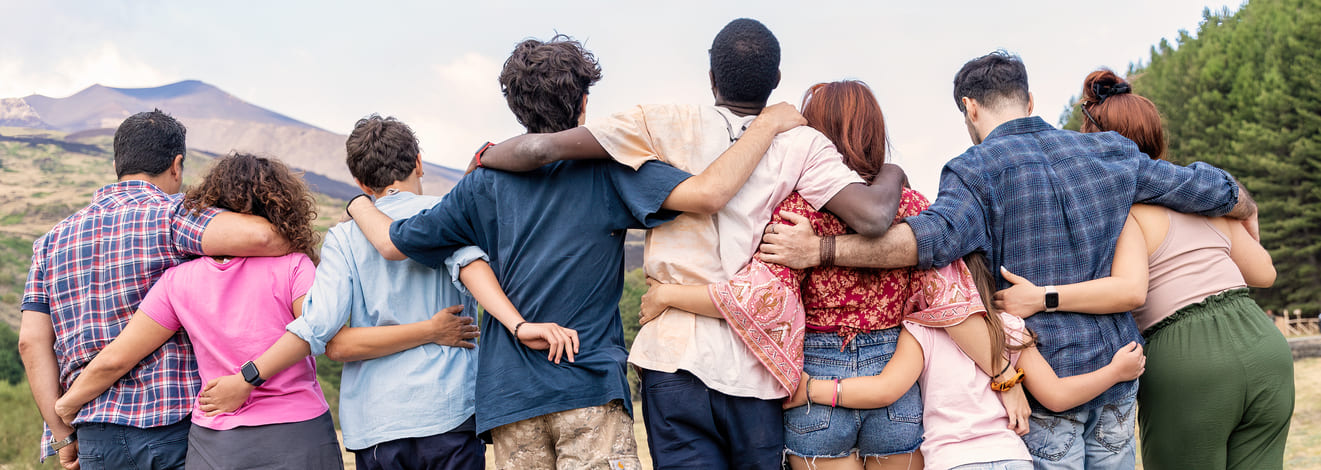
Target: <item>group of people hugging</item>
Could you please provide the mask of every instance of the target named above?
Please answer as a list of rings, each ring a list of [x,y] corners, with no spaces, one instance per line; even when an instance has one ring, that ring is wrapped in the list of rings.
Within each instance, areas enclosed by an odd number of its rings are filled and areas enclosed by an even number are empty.
[[[1159,110],[1108,69],[1089,73],[1082,84],[1082,132],[1059,130],[1035,116],[1022,60],[1001,50],[969,61],[955,74],[953,97],[974,146],[945,165],[934,201],[907,186],[903,170],[887,162],[888,142],[882,109],[867,84],[851,80],[821,83],[806,90],[800,107],[766,102],[780,81],[780,43],[761,22],[738,18],[718,32],[709,51],[713,105],[645,105],[587,123],[588,89],[602,77],[596,58],[570,37],[520,42],[499,75],[501,91],[527,134],[480,146],[465,177],[444,197],[422,196],[423,167],[417,140],[407,124],[375,115],[359,120],[346,142],[348,168],[365,194],[348,201],[345,221],[329,229],[318,251],[314,200],[302,179],[276,159],[238,153],[219,159],[202,181],[181,195],[185,128],[160,110],[130,116],[114,134],[116,181],[37,241],[22,305],[21,351],[36,402],[48,427],[42,449],[70,468],[341,468],[340,444],[311,357],[319,353],[344,363],[338,408],[344,443],[360,469],[484,469],[488,442],[497,468],[639,468],[627,364],[637,370],[647,445],[655,468],[840,469],[1132,469],[1140,438],[1144,469],[1280,469],[1294,401],[1291,353],[1282,335],[1246,293],[1274,283],[1273,261],[1258,241],[1256,205],[1232,176],[1207,164],[1169,164]],[[641,328],[627,351],[619,309],[628,229],[646,229]]]

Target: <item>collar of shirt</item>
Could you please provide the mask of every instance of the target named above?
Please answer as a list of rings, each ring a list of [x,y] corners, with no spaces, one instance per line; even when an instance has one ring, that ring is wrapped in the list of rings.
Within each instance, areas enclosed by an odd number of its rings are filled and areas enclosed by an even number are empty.
[[[140,180],[126,180],[106,185],[100,188],[94,193],[93,202],[99,201],[117,194],[138,191],[146,191],[156,193],[162,196],[166,196],[166,194],[154,184]]]
[[[1041,118],[1036,116],[1029,116],[1008,121],[995,128],[983,141],[987,141],[1000,136],[1024,134],[1056,129]]]

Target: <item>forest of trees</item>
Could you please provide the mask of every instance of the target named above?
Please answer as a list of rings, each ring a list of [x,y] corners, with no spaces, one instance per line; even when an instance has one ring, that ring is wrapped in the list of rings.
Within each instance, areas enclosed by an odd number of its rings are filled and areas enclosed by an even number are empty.
[[[1263,309],[1299,309],[1314,317],[1321,308],[1321,175],[1321,0],[1254,0],[1236,12],[1204,10],[1204,20],[1194,35],[1182,30],[1174,45],[1165,40],[1152,48],[1149,60],[1131,66],[1127,73],[1135,92],[1152,100],[1162,113],[1169,143],[1167,158],[1181,165],[1202,160],[1231,172],[1253,195],[1259,206],[1262,244],[1269,249],[1279,274],[1274,287],[1253,292]],[[1060,119],[1066,128],[1078,130],[1082,115],[1074,105]]]

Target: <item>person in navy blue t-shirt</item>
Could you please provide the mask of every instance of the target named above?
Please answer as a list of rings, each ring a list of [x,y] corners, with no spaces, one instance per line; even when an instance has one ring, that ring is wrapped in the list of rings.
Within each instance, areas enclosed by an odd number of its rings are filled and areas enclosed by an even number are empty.
[[[479,168],[465,177],[439,204],[410,218],[393,222],[364,198],[354,199],[348,209],[361,229],[387,259],[408,258],[438,268],[456,249],[474,244],[487,252],[502,289],[528,322],[512,324],[483,323],[476,392],[478,433],[495,444],[495,464],[501,468],[609,466],[613,468],[639,468],[632,428],[632,408],[625,366],[626,355],[618,306],[623,284],[623,252],[626,229],[652,228],[673,218],[681,211],[712,213],[724,206],[748,178],[776,133],[801,125],[802,117],[788,104],[769,107],[753,123],[741,139],[708,168],[696,177],[661,162],[648,162],[637,171],[609,160],[561,161],[528,173],[511,173]],[[499,78],[511,108],[530,133],[557,132],[583,123],[587,88],[601,77],[595,59],[575,41],[558,36],[547,43],[530,39],[517,46]],[[534,351],[549,347],[544,341],[531,341],[525,327],[553,323],[576,331],[578,344],[563,352],[568,361],[548,360],[560,354]],[[591,139],[582,145],[600,145]]]

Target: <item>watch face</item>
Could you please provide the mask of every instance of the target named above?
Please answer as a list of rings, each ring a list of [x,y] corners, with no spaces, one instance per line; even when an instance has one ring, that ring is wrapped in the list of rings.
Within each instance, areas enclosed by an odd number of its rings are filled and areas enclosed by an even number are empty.
[[[1058,307],[1058,292],[1050,292],[1046,294],[1045,301],[1046,308],[1053,309]]]

